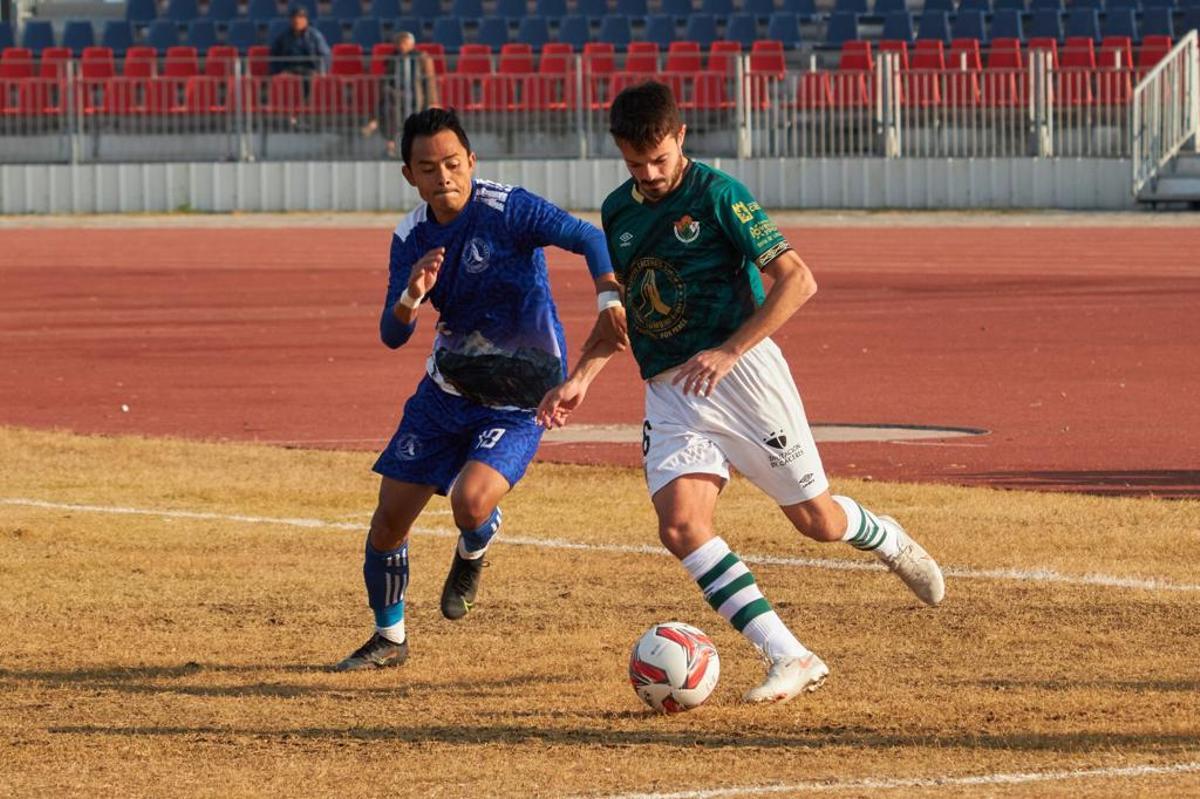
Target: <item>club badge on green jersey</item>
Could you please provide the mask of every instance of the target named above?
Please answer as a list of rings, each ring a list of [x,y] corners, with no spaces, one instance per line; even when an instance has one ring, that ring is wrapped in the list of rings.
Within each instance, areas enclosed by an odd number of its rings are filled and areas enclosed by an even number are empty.
[[[698,221],[693,220],[690,215],[685,214],[678,220],[673,223],[674,234],[676,239],[682,243],[689,244],[696,240],[700,234],[700,225]]]

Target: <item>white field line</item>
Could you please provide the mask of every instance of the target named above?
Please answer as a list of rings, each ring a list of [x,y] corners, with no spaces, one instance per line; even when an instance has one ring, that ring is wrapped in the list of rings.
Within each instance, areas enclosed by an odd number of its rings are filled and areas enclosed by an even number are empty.
[[[361,531],[366,526],[362,523],[330,521],[312,518],[271,517],[186,510],[156,509],[65,503],[17,497],[0,497],[0,505],[19,506],[90,513],[149,516],[180,519],[215,520],[305,528]],[[1200,592],[1200,584],[1184,584],[1158,578],[1125,577],[1094,573],[1078,575],[1065,574],[1049,569],[980,569],[945,565],[943,573],[954,578],[1048,583],[1153,590]],[[663,556],[670,556],[666,550],[658,546],[597,543],[503,535],[498,541],[510,545],[552,549]],[[841,571],[882,571],[884,567],[878,563],[856,560],[807,558],[741,554],[741,559],[746,563]],[[459,534],[455,528],[413,526],[413,534],[440,538],[455,537]]]
[[[1100,778],[1142,777],[1200,772],[1200,761],[1165,765],[1150,765],[1037,772],[983,774],[963,776],[944,776],[917,778],[868,778],[849,780],[812,781],[787,784],[736,787],[668,793],[644,793],[613,795],[604,799],[715,799],[719,797],[744,797],[813,792],[883,790],[910,788],[950,788],[966,786],[990,786]]]

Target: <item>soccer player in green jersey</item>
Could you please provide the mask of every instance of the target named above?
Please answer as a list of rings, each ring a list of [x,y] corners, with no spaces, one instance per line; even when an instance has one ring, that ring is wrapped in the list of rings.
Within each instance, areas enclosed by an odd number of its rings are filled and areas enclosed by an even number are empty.
[[[608,196],[602,208],[603,227],[616,274],[622,285],[632,351],[646,384],[643,448],[646,479],[658,519],[660,540],[696,581],[709,604],[771,661],[765,681],[745,694],[748,702],[781,702],[818,687],[830,671],[824,662],[797,640],[763,596],[748,568],[713,529],[714,506],[733,466],[768,494],[800,533],[820,542],[842,541],[875,554],[924,602],[934,606],[944,598],[944,579],[937,564],[892,517],[875,515],[849,497],[832,495],[794,381],[778,347],[768,338],[817,291],[809,269],[743,185],[721,172],[683,155],[685,128],[669,87],[654,81],[625,89],[612,103],[610,129],[633,177]],[[548,428],[563,425],[616,347],[596,337],[567,381],[547,394],[539,408],[539,421]],[[770,290],[764,290],[762,273],[771,278]]]

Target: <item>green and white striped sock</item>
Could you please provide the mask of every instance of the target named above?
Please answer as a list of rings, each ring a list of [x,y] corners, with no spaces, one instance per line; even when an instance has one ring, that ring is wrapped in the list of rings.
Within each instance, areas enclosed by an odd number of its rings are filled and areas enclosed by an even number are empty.
[[[874,552],[881,557],[895,557],[899,552],[899,540],[896,531],[882,521],[873,513],[849,497],[835,495],[831,498],[844,509],[848,521],[846,530],[841,540],[845,541],[857,549]]]
[[[794,636],[782,621],[758,588],[752,573],[720,537],[715,537],[682,559],[682,563],[699,586],[709,604],[738,631],[769,658],[806,656],[810,652]]]

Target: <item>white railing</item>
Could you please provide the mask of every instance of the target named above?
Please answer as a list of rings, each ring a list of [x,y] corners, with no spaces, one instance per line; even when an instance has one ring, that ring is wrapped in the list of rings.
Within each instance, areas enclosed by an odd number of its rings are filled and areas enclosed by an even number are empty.
[[[1155,180],[1160,170],[1191,140],[1200,135],[1200,89],[1197,41],[1197,31],[1191,30],[1134,88],[1131,110],[1133,193],[1136,197],[1147,184]]]

